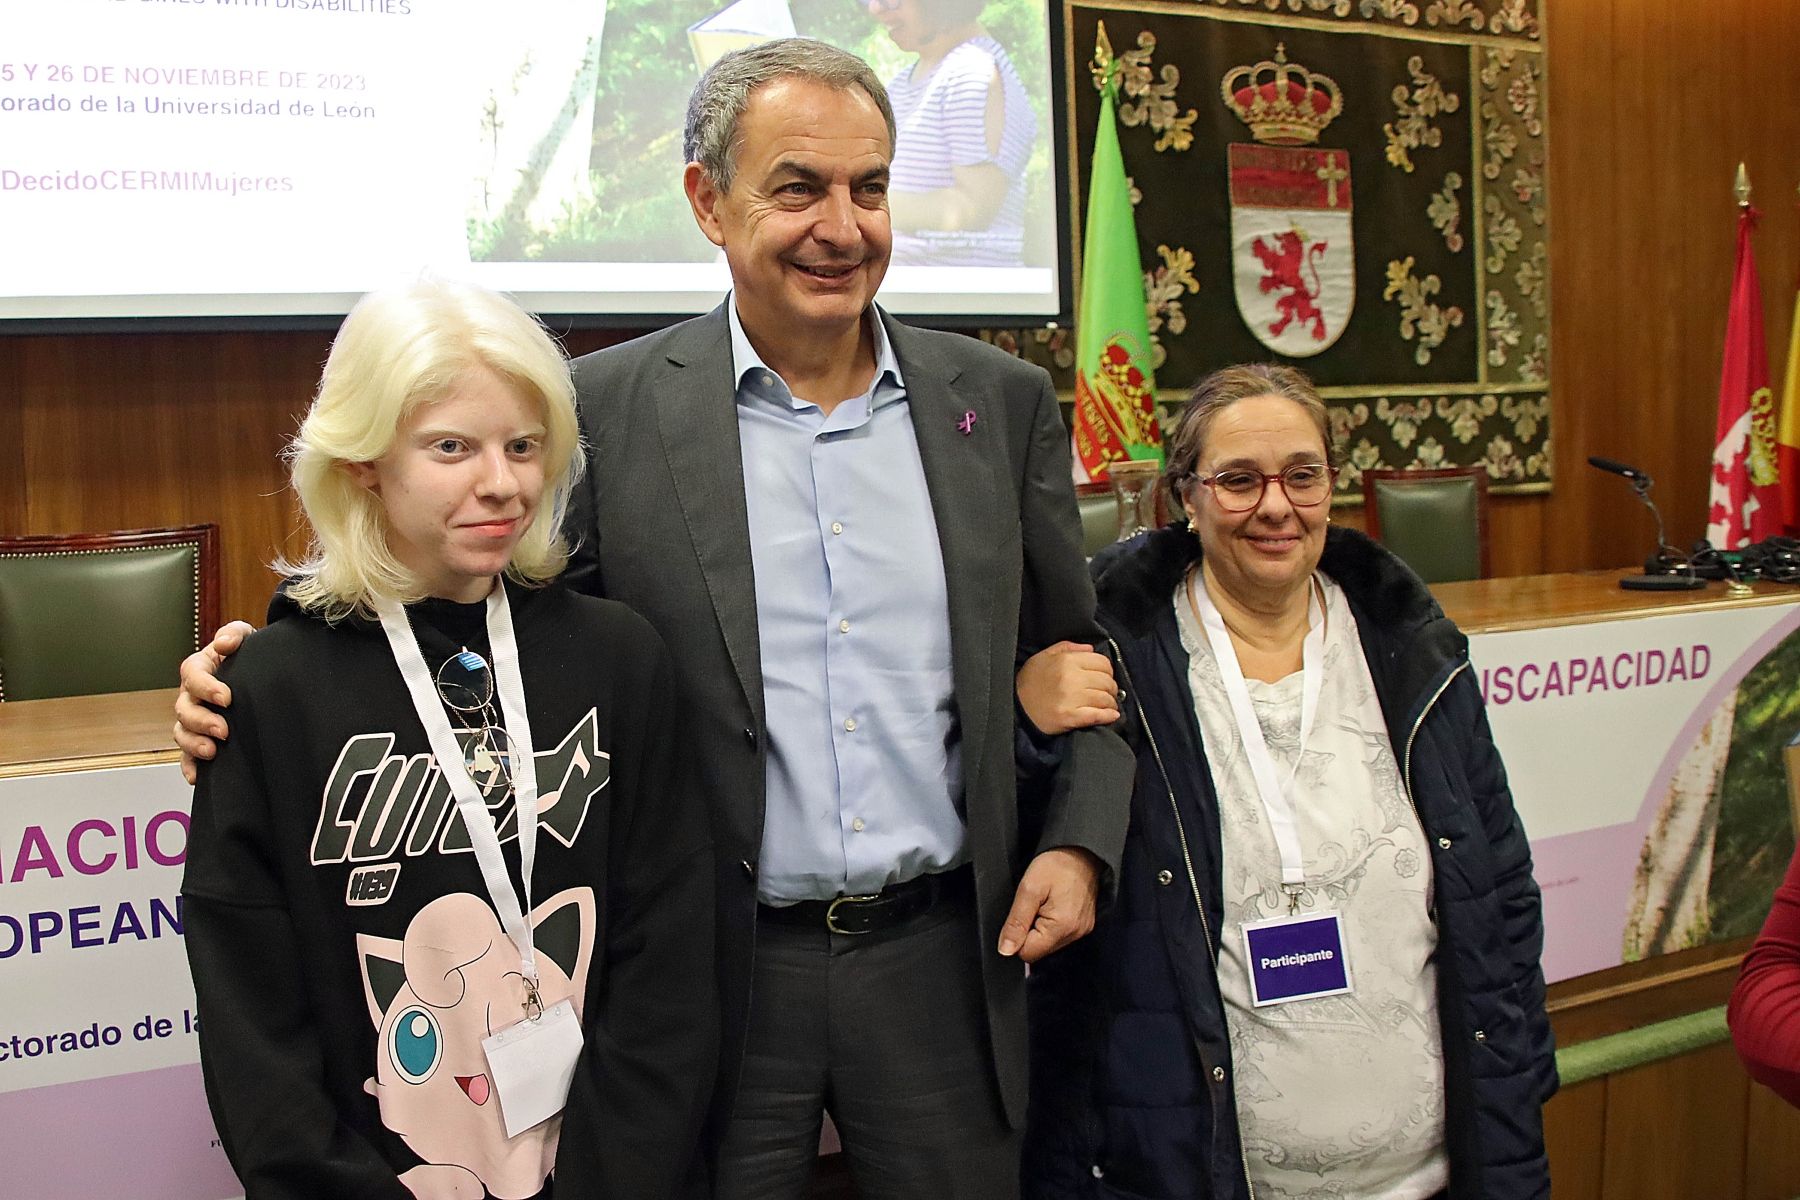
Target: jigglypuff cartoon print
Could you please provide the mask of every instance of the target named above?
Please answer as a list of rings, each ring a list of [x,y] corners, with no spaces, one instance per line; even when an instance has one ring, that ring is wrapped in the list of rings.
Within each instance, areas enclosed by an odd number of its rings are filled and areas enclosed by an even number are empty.
[[[414,915],[403,941],[358,934],[357,947],[370,1016],[378,1032],[375,1073],[364,1086],[378,1101],[382,1123],[401,1137],[424,1162],[400,1177],[417,1197],[481,1197],[483,1188],[499,1200],[518,1200],[540,1191],[554,1164],[560,1116],[508,1139],[481,1041],[520,1019],[518,954],[487,901],[473,894],[456,893],[433,900]],[[595,895],[589,887],[562,891],[534,909],[530,917],[539,964],[540,993],[547,1008],[569,998],[581,1017],[595,933]]]

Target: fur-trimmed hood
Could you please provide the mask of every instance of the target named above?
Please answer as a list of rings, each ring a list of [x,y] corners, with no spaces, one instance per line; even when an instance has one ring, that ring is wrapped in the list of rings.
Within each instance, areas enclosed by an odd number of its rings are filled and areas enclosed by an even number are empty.
[[[1103,549],[1090,563],[1099,602],[1133,637],[1143,635],[1191,566],[1202,560],[1201,544],[1185,522],[1177,522]],[[1403,627],[1419,626],[1444,617],[1441,609],[1424,584],[1397,556],[1359,531],[1334,526],[1328,530],[1319,568],[1338,583],[1355,605],[1381,615],[1384,622]]]
[[[1342,587],[1355,613],[1370,664],[1391,682],[1390,699],[1398,701],[1403,712],[1451,664],[1467,657],[1467,639],[1445,615],[1427,587],[1396,555],[1357,530],[1331,526],[1318,567]],[[1091,562],[1102,622],[1116,635],[1135,640],[1150,635],[1170,610],[1170,597],[1190,567],[1202,559],[1200,544],[1185,522],[1177,522],[1103,549]]]

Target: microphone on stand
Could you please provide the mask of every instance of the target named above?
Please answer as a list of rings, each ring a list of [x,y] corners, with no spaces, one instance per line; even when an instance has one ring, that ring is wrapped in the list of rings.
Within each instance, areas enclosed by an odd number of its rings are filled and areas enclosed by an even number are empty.
[[[1690,557],[1667,543],[1663,521],[1656,505],[1649,496],[1654,481],[1647,473],[1619,461],[1599,456],[1590,456],[1587,460],[1590,466],[1620,476],[1628,481],[1637,497],[1651,512],[1656,524],[1657,548],[1648,563],[1654,564],[1666,561],[1679,562],[1685,570],[1685,574],[1653,574],[1647,569],[1645,574],[1622,577],[1619,582],[1621,587],[1628,590],[1696,590],[1704,587],[1706,581],[1696,576]]]
[[[1604,471],[1615,474],[1634,482],[1642,480],[1646,489],[1653,482],[1647,474],[1619,461],[1599,456],[1589,456],[1588,461],[1589,465]]]

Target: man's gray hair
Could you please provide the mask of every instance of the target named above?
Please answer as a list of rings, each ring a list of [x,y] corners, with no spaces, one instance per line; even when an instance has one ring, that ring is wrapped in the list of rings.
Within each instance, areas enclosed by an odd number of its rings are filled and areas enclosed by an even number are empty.
[[[803,38],[785,38],[762,43],[722,56],[703,74],[691,95],[685,120],[683,150],[686,161],[699,163],[711,182],[722,191],[728,191],[735,176],[739,123],[750,98],[758,88],[781,79],[799,78],[843,90],[859,86],[875,103],[885,121],[891,149],[896,135],[895,117],[886,90],[867,63],[856,55],[818,40]]]

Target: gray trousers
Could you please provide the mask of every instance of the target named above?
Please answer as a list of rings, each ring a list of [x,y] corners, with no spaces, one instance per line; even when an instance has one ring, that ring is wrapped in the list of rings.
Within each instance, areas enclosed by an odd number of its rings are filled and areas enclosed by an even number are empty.
[[[856,937],[759,919],[745,1061],[719,1155],[716,1200],[800,1200],[814,1166],[824,1111],[832,1114],[860,1200],[1010,1200],[1018,1196],[1021,1137],[1005,1118],[993,1071],[972,902],[948,903],[891,929]]]

